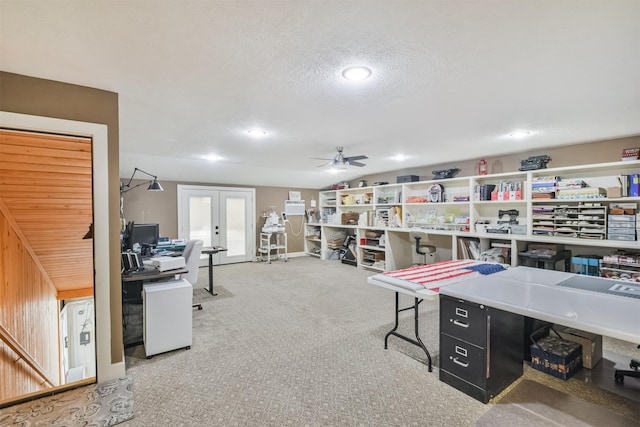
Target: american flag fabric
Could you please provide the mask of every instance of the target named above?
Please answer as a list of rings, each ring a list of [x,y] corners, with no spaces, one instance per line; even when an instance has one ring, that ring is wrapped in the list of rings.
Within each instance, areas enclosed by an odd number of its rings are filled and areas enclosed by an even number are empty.
[[[501,264],[482,262],[471,260],[453,260],[432,264],[415,266],[404,269],[386,272],[378,275],[377,279],[383,282],[415,291],[427,289],[438,292],[441,287],[451,284],[505,270],[505,267]]]

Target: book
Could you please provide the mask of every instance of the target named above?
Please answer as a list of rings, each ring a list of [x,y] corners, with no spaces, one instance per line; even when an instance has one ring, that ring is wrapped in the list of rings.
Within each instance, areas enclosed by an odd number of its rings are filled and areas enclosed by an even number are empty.
[[[640,195],[640,175],[638,174],[630,174],[629,177],[629,186],[628,193],[629,197],[639,197]]]

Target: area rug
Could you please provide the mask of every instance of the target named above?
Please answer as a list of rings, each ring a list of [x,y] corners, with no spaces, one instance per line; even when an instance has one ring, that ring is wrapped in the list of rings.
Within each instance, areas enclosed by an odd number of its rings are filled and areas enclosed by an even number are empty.
[[[133,381],[129,375],[118,379],[98,384],[83,387],[19,404],[0,410],[0,427],[17,426],[27,427],[34,426],[112,426],[133,418],[134,411],[133,388]]]
[[[615,413],[604,407],[589,402],[580,398],[551,388],[531,380],[522,380],[485,414],[477,421],[476,426],[481,427],[497,427],[562,426],[572,427],[585,426],[598,426],[617,427],[638,426],[638,422]]]
[[[193,303],[195,304],[219,300],[235,296],[225,288],[221,286],[214,286],[213,292],[218,295],[211,295],[207,289],[194,287],[193,292]]]

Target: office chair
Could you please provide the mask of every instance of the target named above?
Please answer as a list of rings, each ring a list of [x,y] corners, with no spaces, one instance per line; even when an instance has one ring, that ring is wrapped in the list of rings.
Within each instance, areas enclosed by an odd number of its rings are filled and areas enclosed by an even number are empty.
[[[435,257],[434,253],[436,252],[436,248],[434,245],[426,244],[421,244],[421,240],[423,237],[427,237],[426,233],[416,232],[411,232],[410,235],[415,241],[415,251],[416,253],[424,256],[424,264],[428,264],[428,257],[430,257],[432,264]],[[425,248],[425,251],[420,250]]]
[[[201,240],[188,240],[183,251],[183,255],[188,273],[180,276],[181,279],[185,279],[194,286],[197,284],[200,258],[204,242]],[[193,309],[197,306],[198,310],[202,310],[202,304],[192,304]]]
[[[629,365],[631,369],[627,370],[620,370],[616,369],[614,375],[616,382],[622,384],[625,376],[631,377],[640,378],[640,360],[632,359],[631,360]],[[640,348],[640,345],[637,346]]]

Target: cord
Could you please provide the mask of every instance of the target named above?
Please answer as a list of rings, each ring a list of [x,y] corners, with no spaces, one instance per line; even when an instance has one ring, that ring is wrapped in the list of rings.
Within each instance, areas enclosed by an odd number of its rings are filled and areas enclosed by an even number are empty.
[[[291,230],[291,234],[295,237],[296,237],[300,236],[303,232],[304,228],[304,216],[300,216],[301,218],[300,228],[298,232],[294,232],[293,227],[290,221],[287,221],[289,224]]]

